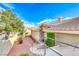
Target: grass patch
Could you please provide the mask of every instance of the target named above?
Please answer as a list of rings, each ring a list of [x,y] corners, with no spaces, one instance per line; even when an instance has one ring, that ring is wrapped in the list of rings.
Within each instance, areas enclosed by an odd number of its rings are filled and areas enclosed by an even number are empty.
[[[21,53],[20,56],[29,56],[29,54],[27,53]]]

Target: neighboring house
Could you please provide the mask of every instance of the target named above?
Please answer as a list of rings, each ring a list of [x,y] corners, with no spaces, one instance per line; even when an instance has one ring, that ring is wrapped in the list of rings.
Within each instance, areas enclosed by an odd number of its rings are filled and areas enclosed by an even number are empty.
[[[64,55],[79,55],[79,17],[77,17],[65,20],[62,20],[60,16],[58,19],[58,23],[54,25],[50,26],[49,24],[47,29],[47,27],[45,28],[44,26],[43,31],[46,32],[55,32],[55,36],[56,46],[54,47],[53,48],[57,51]]]

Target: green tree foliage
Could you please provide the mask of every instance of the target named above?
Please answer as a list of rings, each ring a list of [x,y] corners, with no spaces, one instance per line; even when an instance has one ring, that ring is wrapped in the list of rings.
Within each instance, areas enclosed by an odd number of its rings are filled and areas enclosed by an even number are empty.
[[[2,26],[6,26],[4,28],[4,31],[9,32],[18,32],[24,30],[24,26],[23,23],[20,18],[18,18],[16,14],[10,10],[7,10],[0,12],[1,16],[1,21],[0,22],[5,24]]]

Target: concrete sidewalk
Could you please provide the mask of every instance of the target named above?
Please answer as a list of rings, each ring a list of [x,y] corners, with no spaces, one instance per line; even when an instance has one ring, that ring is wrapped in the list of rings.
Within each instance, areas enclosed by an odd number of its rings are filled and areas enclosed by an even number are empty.
[[[69,46],[65,46],[64,48],[64,46],[60,47],[61,46],[57,46],[50,48],[53,49],[58,52],[64,56],[79,56],[79,49],[74,47]]]

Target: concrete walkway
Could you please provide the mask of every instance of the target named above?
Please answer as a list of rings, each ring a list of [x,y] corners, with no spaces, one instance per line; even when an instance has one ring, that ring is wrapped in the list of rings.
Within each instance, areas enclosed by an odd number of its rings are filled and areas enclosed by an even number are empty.
[[[46,55],[44,56],[61,56],[52,50],[48,48],[46,50]]]
[[[64,56],[79,56],[79,49],[74,47],[68,46],[55,46],[50,48],[58,52]]]
[[[34,42],[30,37],[26,37],[23,39],[23,43],[22,44],[18,44],[15,42],[12,48],[8,54],[8,56],[18,56],[23,53],[29,53],[27,54],[32,55],[31,50],[30,52],[30,48],[33,44]]]

